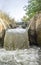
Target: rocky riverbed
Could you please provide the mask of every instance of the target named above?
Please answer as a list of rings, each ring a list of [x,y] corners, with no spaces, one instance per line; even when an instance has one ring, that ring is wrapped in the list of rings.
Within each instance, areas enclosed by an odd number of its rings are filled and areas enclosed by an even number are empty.
[[[0,49],[0,65],[41,65],[41,51],[39,47],[32,47],[32,48],[20,50],[19,49],[12,51],[7,51],[4,49]]]

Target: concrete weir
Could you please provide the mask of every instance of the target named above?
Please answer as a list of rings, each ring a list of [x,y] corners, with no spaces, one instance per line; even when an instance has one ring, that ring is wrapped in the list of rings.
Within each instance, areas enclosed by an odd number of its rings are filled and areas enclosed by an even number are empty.
[[[24,49],[29,48],[29,43],[27,30],[25,29],[19,28],[15,28],[17,29],[8,29],[6,32],[4,42],[4,48],[8,50],[20,49]]]

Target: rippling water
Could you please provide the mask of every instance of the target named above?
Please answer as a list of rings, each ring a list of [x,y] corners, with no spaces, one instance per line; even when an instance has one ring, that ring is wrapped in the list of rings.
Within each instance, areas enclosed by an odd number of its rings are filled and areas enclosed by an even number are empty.
[[[0,65],[39,65],[40,64],[41,65],[40,62],[40,58],[41,60],[40,56],[41,54],[39,50],[40,50],[40,48],[34,47],[32,48],[21,50],[18,49],[13,51],[7,51],[4,49],[0,49]]]

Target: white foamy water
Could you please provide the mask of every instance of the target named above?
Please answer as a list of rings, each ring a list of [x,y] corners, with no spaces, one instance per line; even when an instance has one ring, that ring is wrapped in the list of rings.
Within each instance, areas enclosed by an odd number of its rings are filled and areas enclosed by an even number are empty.
[[[20,28],[19,27],[15,29],[8,29],[7,33],[8,32],[14,33],[12,32],[19,33],[23,33],[27,30],[26,29]]]
[[[19,49],[12,51],[7,51],[4,49],[0,49],[0,65],[39,65],[38,60],[39,62],[39,55],[38,54],[39,48],[34,49],[36,48],[29,48],[31,49],[17,50]]]

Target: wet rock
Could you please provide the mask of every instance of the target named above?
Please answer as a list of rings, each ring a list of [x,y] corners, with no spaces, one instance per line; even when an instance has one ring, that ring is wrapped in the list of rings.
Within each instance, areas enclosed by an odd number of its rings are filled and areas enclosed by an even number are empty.
[[[28,35],[26,29],[18,28],[14,29],[8,29],[6,32],[5,38],[4,41],[4,48],[8,50],[20,49],[29,48],[29,46]]]

